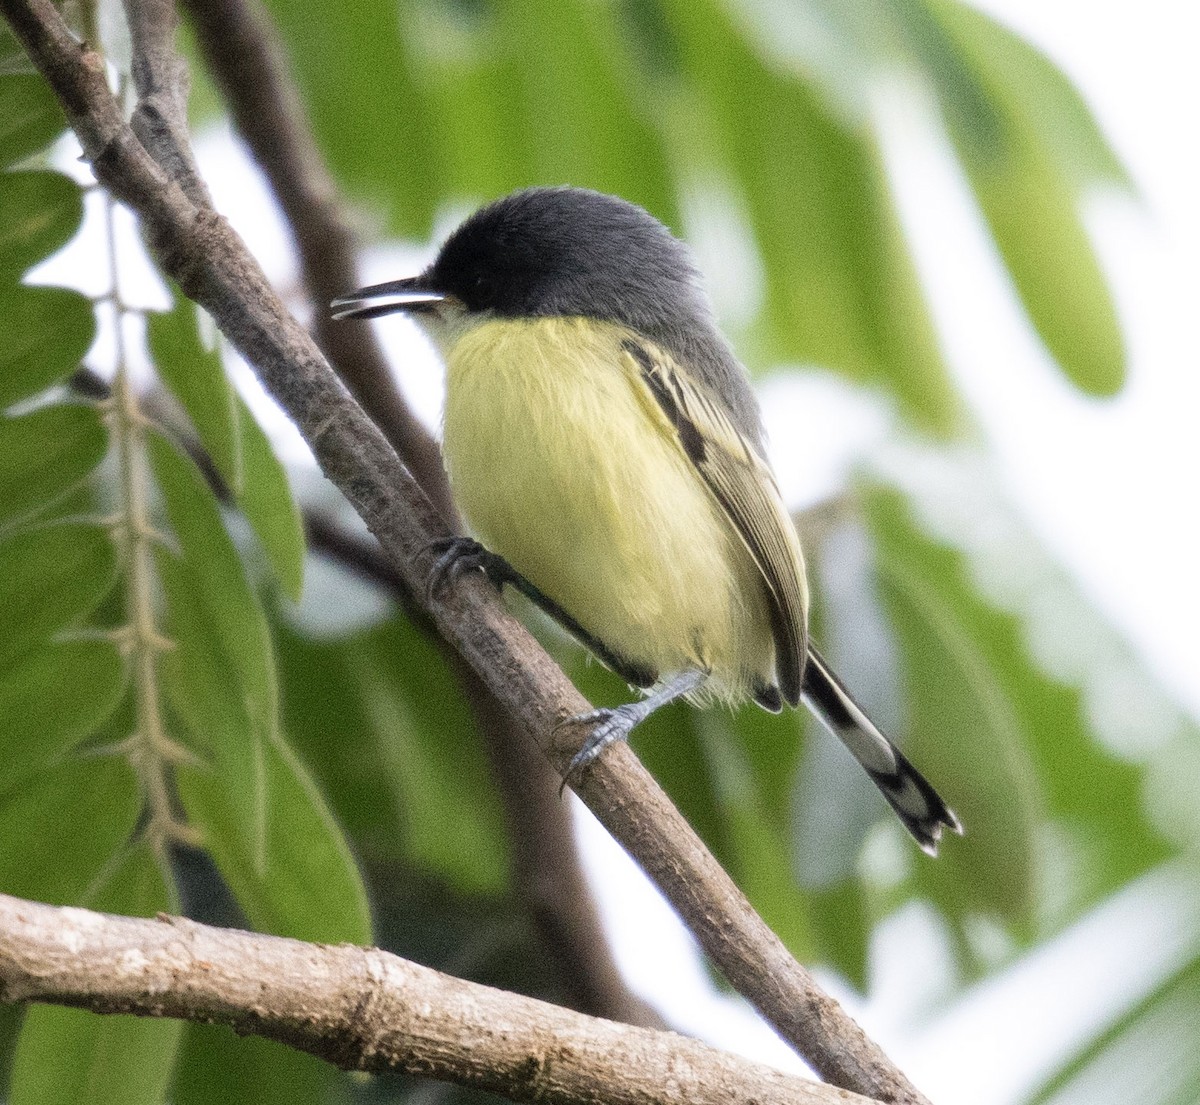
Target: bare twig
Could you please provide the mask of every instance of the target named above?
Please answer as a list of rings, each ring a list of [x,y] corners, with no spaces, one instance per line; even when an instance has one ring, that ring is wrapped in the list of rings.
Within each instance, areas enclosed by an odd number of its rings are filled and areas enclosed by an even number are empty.
[[[343,390],[305,330],[289,316],[244,245],[220,218],[197,208],[161,170],[129,129],[105,82],[102,59],[73,38],[50,0],[0,0],[0,7],[34,61],[55,90],[100,181],[137,212],[162,268],[210,313],[301,430],[326,473],[364,519],[413,593],[420,593],[431,564],[429,541],[446,533],[436,512],[374,425]],[[924,1098],[882,1052],[800,966],[756,913],[625,744],[616,744],[582,775],[575,789],[612,834],[634,856],[677,909],[714,962],[777,1030],[830,1082],[885,1101],[924,1102]],[[554,725],[588,709],[586,702],[522,626],[507,613],[483,578],[470,574],[429,604],[436,624],[531,735],[561,774],[585,733],[567,726],[557,742]]]
[[[268,14],[256,0],[184,0],[207,67],[221,89],[240,134],[265,175],[290,225],[313,306],[315,336],[344,382],[387,437],[452,529],[456,527],[456,516],[438,448],[405,403],[370,327],[331,322],[328,302],[358,284],[356,245],[334,182],[319,151]],[[556,964],[572,1005],[584,1012],[652,1027],[663,1027],[662,1018],[629,990],[617,969],[592,896],[581,871],[568,808],[557,800],[558,780],[524,730],[457,654],[448,657],[469,703],[486,748],[504,807],[512,850],[514,883],[527,907],[544,949]]]
[[[345,1069],[417,1074],[499,1093],[518,1101],[570,1103],[604,1101],[672,1105],[870,1105],[856,1094],[778,1071],[672,1033],[621,1025],[450,976],[376,949],[322,945],[207,926],[179,918],[137,919],[38,904],[0,894],[0,1002],[47,1002],[92,1010],[220,1023],[306,1051]]]

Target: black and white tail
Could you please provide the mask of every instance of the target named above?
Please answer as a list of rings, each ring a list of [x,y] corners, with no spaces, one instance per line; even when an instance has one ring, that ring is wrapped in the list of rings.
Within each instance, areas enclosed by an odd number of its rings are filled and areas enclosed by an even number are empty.
[[[803,679],[802,698],[824,725],[839,738],[869,775],[921,848],[934,856],[944,827],[962,835],[961,823],[931,785],[872,722],[858,705],[821,655],[810,644]]]

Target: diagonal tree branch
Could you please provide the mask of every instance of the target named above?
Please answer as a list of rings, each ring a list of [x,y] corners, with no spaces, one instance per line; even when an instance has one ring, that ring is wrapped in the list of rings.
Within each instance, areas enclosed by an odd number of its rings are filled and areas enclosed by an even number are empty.
[[[355,241],[334,183],[315,141],[268,14],[256,0],[183,0],[208,70],[220,88],[240,134],[265,175],[290,226],[313,307],[315,338],[364,410],[381,429],[435,506],[455,529],[455,512],[437,445],[409,409],[394,382],[385,358],[370,326],[333,323],[327,306],[332,298],[359,284]],[[555,963],[574,1007],[603,1017],[663,1028],[660,1015],[629,990],[615,965],[592,895],[581,871],[568,807],[557,799],[558,779],[526,732],[451,648],[446,653],[471,707],[503,802],[511,847],[513,879],[545,950]]]
[[[370,327],[338,325],[332,321],[327,305],[334,298],[359,285],[356,241],[343,213],[336,186],[317,147],[266,12],[249,0],[183,0],[208,70],[219,87],[240,134],[265,175],[287,219],[299,255],[303,278],[314,307],[315,338],[366,413],[375,421],[452,529],[456,516],[437,445],[400,396],[381,349]]]
[[[444,974],[376,949],[323,945],[208,926],[160,914],[156,920],[113,916],[81,909],[54,907],[0,895],[0,1002],[46,1002],[90,1010],[226,1024],[240,1033],[270,1038],[349,1070],[417,1074],[502,1094],[514,1100],[556,1103],[608,1102],[695,1105],[871,1105],[868,1098],[761,1065],[676,1034],[618,1024]]]
[[[73,38],[51,0],[0,0],[0,9],[61,101],[99,180],[140,216],[145,234],[163,270],[207,310],[301,430],[325,472],[364,519],[413,593],[420,595],[431,564],[430,541],[446,533],[439,516],[375,426],[345,392],[305,330],[286,311],[243,244],[220,217],[198,207],[165,174],[133,134],[106,84],[103,59]],[[757,914],[625,744],[616,744],[582,775],[575,789],[617,840],[633,855],[676,908],[725,976],[828,1081],[884,1101],[919,1103],[925,1100],[903,1074],[801,967]],[[435,622],[562,773],[584,735],[576,725],[555,732],[555,725],[588,709],[586,702],[479,575],[466,576],[428,605]]]

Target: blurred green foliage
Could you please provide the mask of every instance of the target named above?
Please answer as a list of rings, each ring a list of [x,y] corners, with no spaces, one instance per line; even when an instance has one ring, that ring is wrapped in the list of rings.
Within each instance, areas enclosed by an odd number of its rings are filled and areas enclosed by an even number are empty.
[[[200,918],[325,941],[372,941],[453,972],[555,998],[561,993],[510,880],[511,844],[474,722],[437,647],[379,592],[375,621],[319,635],[295,610],[310,557],[289,480],[186,299],[148,318],[146,348],[160,386],[178,403],[185,432],[145,438],[137,460],[157,533],[149,585],[135,577],[122,528],[134,485],[118,464],[112,404],[85,402],[64,386],[94,342],[98,306],[74,290],[28,286],[24,275],[78,232],[84,192],[45,155],[65,124],[55,100],[3,32],[0,54],[0,470],[0,891],[133,914],[183,906]],[[927,88],[1028,316],[1069,381],[1086,395],[1111,396],[1125,379],[1124,348],[1107,288],[1078,211],[1088,188],[1129,184],[1080,97],[1053,64],[1008,30],[957,0],[761,3],[744,0],[364,0],[269,0],[320,143],[346,193],[378,234],[427,239],[450,213],[524,185],[566,182],[623,194],[687,235],[698,196],[720,195],[763,271],[763,302],[738,341],[756,371],[787,361],[818,365],[885,394],[931,452],[974,439],[967,407],[947,372],[886,179],[873,103],[884,75],[902,68]],[[918,493],[874,479],[852,488],[840,520],[871,553],[862,584],[886,629],[898,686],[878,691],[913,757],[952,801],[970,830],[933,864],[914,854],[883,879],[863,855],[900,832],[875,794],[802,715],[666,709],[637,733],[644,760],[789,947],[867,990],[873,928],[906,901],[928,902],[947,926],[962,986],[1020,958],[1148,869],[1196,852],[1162,833],[1145,797],[1146,764],[1099,741],[1083,688],[1055,680],[1034,658],[1023,617],[980,592],[967,546],[929,528]],[[303,1055],[217,1030],[37,1008],[19,1017],[0,1009],[0,1063],[11,1102],[391,1101],[412,1089],[402,1080],[353,1081]],[[1039,1093],[1039,1101],[1094,1078],[1151,1028],[1200,1016],[1197,961],[1183,962],[1155,992],[1093,1037]],[[175,813],[203,851],[158,837],[145,766],[131,751],[150,698],[161,712]],[[139,679],[127,620],[143,585],[163,650],[150,688]],[[554,637],[568,671],[595,702],[622,701],[620,682]],[[1153,1102],[1191,1101],[1200,1078],[1194,1055],[1175,1043],[1179,1061]],[[865,648],[868,630],[827,602],[813,612],[823,638]],[[198,73],[197,118],[210,120],[220,100]],[[818,532],[806,535],[818,577],[834,555]],[[1079,602],[1080,633],[1105,633],[1101,618]],[[1004,953],[979,938],[981,925],[1004,934]],[[1176,740],[1195,747],[1195,728],[1182,722]],[[1151,682],[1130,657],[1130,678]]]

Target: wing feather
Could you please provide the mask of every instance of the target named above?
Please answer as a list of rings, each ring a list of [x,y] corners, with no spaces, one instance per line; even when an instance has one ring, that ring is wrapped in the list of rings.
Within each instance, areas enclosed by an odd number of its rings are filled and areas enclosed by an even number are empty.
[[[736,429],[721,403],[703,384],[683,375],[667,353],[648,342],[630,338],[622,344],[631,372],[643,385],[676,434],[684,454],[698,470],[718,504],[730,520],[761,574],[767,596],[776,653],[776,675],[783,698],[793,706],[799,702],[807,653],[807,620],[808,596],[803,558],[797,535],[780,496],[773,472],[751,443]]]

